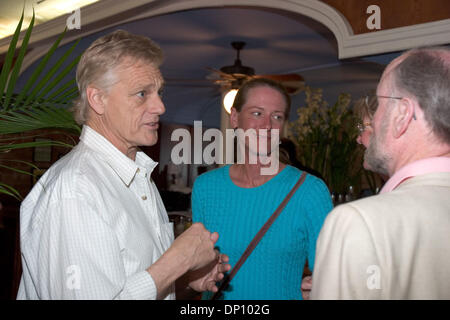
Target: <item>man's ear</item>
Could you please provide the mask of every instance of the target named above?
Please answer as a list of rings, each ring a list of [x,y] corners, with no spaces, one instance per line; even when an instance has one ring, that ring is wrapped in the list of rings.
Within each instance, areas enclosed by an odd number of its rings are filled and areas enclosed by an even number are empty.
[[[104,113],[105,109],[105,104],[106,106],[104,99],[105,98],[103,90],[100,89],[92,86],[88,86],[86,90],[87,99],[91,107],[97,114],[101,115]]]
[[[232,128],[237,128],[238,126],[238,112],[233,106],[230,111],[230,124]]]
[[[395,116],[394,117],[394,138],[398,138],[405,133],[414,117],[415,113],[416,101],[409,98],[403,98],[398,102],[398,106],[394,112]]]

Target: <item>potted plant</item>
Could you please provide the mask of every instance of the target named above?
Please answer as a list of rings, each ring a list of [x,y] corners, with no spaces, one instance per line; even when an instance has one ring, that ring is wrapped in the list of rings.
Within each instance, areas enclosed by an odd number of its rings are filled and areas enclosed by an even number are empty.
[[[295,142],[297,146],[298,158],[304,166],[318,172],[327,184],[331,192],[337,195],[348,195],[350,186],[354,194],[360,192],[362,174],[364,170],[362,166],[363,149],[358,144],[356,140],[358,133],[355,125],[359,120],[352,110],[351,105],[351,95],[344,93],[340,94],[335,104],[331,106],[323,99],[322,89],[318,88],[315,89],[307,86],[305,90],[306,96],[306,106],[297,108],[298,118],[288,124],[289,138]]]

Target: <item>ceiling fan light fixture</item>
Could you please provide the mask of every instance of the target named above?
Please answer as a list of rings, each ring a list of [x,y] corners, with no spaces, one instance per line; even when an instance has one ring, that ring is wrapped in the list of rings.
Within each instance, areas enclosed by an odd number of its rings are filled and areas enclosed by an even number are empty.
[[[231,89],[224,95],[223,102],[223,106],[226,112],[229,114],[231,113],[231,108],[233,104],[235,97],[238,91],[238,89]]]
[[[224,66],[219,69],[221,70],[209,68],[212,71],[220,75],[220,79],[213,82],[222,86],[222,90],[229,90],[223,96],[222,104],[227,113],[230,114],[233,103],[238,90],[242,85],[242,84],[251,79],[264,78],[270,79],[279,82],[285,87],[289,94],[295,94],[304,89],[304,81],[303,77],[297,74],[266,74],[268,75],[260,74],[256,75],[254,69],[250,67],[242,65],[240,58],[240,52],[247,43],[240,41],[230,43],[236,51],[236,57],[234,65]]]
[[[250,67],[244,66],[240,63],[240,60],[236,60],[235,64],[231,66],[227,66],[220,68],[220,72],[221,71],[228,74],[241,74],[251,76],[255,74],[255,70],[254,69]]]
[[[229,74],[240,74],[244,75],[251,76],[255,74],[255,70],[253,68],[246,66],[242,65],[242,63],[240,59],[240,51],[245,47],[246,43],[242,41],[236,41],[231,43],[232,47],[236,50],[236,58],[234,64],[230,66],[225,66],[220,69],[223,72]]]

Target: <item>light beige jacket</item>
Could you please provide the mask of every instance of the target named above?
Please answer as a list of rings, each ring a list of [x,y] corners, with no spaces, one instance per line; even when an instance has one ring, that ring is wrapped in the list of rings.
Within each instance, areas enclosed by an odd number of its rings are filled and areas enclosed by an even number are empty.
[[[450,173],[433,173],[415,177],[405,181],[393,191],[338,206],[328,215],[317,242],[311,299],[450,299]]]

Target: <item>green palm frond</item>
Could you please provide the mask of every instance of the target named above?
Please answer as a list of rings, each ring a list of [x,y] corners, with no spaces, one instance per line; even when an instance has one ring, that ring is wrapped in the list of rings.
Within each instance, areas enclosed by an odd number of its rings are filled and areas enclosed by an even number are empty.
[[[41,129],[55,129],[73,135],[79,135],[81,128],[75,121],[72,114],[68,109],[72,100],[78,96],[78,91],[75,80],[62,81],[75,67],[81,56],[72,57],[79,40],[74,43],[54,64],[49,65],[67,30],[64,30],[42,59],[28,79],[24,87],[19,90],[17,84],[21,67],[28,51],[28,44],[31,37],[35,19],[34,10],[33,15],[19,48],[19,40],[24,17],[23,11],[16,29],[11,39],[10,45],[6,54],[0,75],[0,153],[8,152],[15,149],[48,146],[74,147],[65,141],[50,140],[25,142],[23,133],[30,132],[29,138],[39,136],[33,131]],[[0,182],[0,193],[7,194],[21,200],[19,192],[5,182]],[[7,165],[3,162],[11,160],[0,159],[0,168],[11,170],[23,174],[31,174],[12,165]],[[25,162],[19,159],[14,161],[18,164]]]
[[[51,57],[54,53],[59,45],[67,30],[64,31],[57,39],[53,45],[47,53],[43,58],[30,77],[18,96],[16,103],[18,105],[20,105],[24,99],[29,99],[25,96],[28,94],[29,95],[31,90],[33,86],[36,86],[37,80],[44,70],[45,67],[48,63]]]
[[[35,107],[31,109],[27,108],[18,108],[14,111],[10,111],[0,114],[0,134],[10,134],[21,133],[38,129],[55,128],[60,128],[68,130],[75,133],[80,133],[80,128],[73,118],[71,112],[66,109],[52,106],[46,106],[45,102],[38,107]]]
[[[20,19],[17,27],[14,34],[13,35],[12,40],[8,49],[2,69],[2,71],[0,74],[0,93],[2,93],[2,101],[3,99],[3,93],[5,90],[6,85],[8,81],[9,76],[15,53],[16,49],[17,41],[18,43],[21,28],[23,21],[24,16],[24,12],[22,12],[22,15]],[[30,26],[32,29],[32,25],[30,22]]]
[[[73,147],[73,145],[65,143],[61,141],[55,140],[47,140],[43,141],[36,141],[19,143],[5,144],[0,145],[0,152],[8,152],[12,150],[19,149],[27,148],[44,147],[57,146],[69,148]]]
[[[10,75],[6,93],[3,100],[3,108],[8,108],[10,100],[14,92],[15,87],[19,74],[22,63],[24,59],[30,37],[31,37],[32,27],[34,24],[34,9],[33,14],[30,24],[31,27],[28,28],[24,38],[17,58],[13,68]],[[23,18],[23,13],[22,16]]]
[[[19,163],[30,167],[34,169],[39,169],[37,166],[32,163],[26,161],[16,160],[2,159],[1,161],[0,159],[0,168],[4,168],[23,174],[30,175],[32,176],[33,174],[27,171],[22,170],[15,167],[10,166],[3,164],[1,164],[1,162],[12,162],[15,164]]]
[[[22,200],[22,196],[20,194],[16,189],[4,183],[0,182],[0,194],[5,194],[13,197],[20,201]]]
[[[20,69],[25,58],[34,23],[34,11],[33,16],[22,42],[18,55],[14,62],[14,57],[17,50],[18,41],[23,20],[23,13],[10,44],[0,76],[0,93],[1,97],[0,110],[0,115],[8,111],[14,110],[25,107],[30,108],[43,105],[51,107],[66,107],[70,102],[65,98],[76,96],[77,88],[74,79],[69,80],[68,82],[62,83],[63,78],[71,72],[75,67],[80,59],[81,55],[71,59],[71,55],[78,44],[79,40],[74,43],[51,67],[49,63],[65,34],[67,30],[64,30],[40,62],[22,89],[17,94],[17,81]]]

